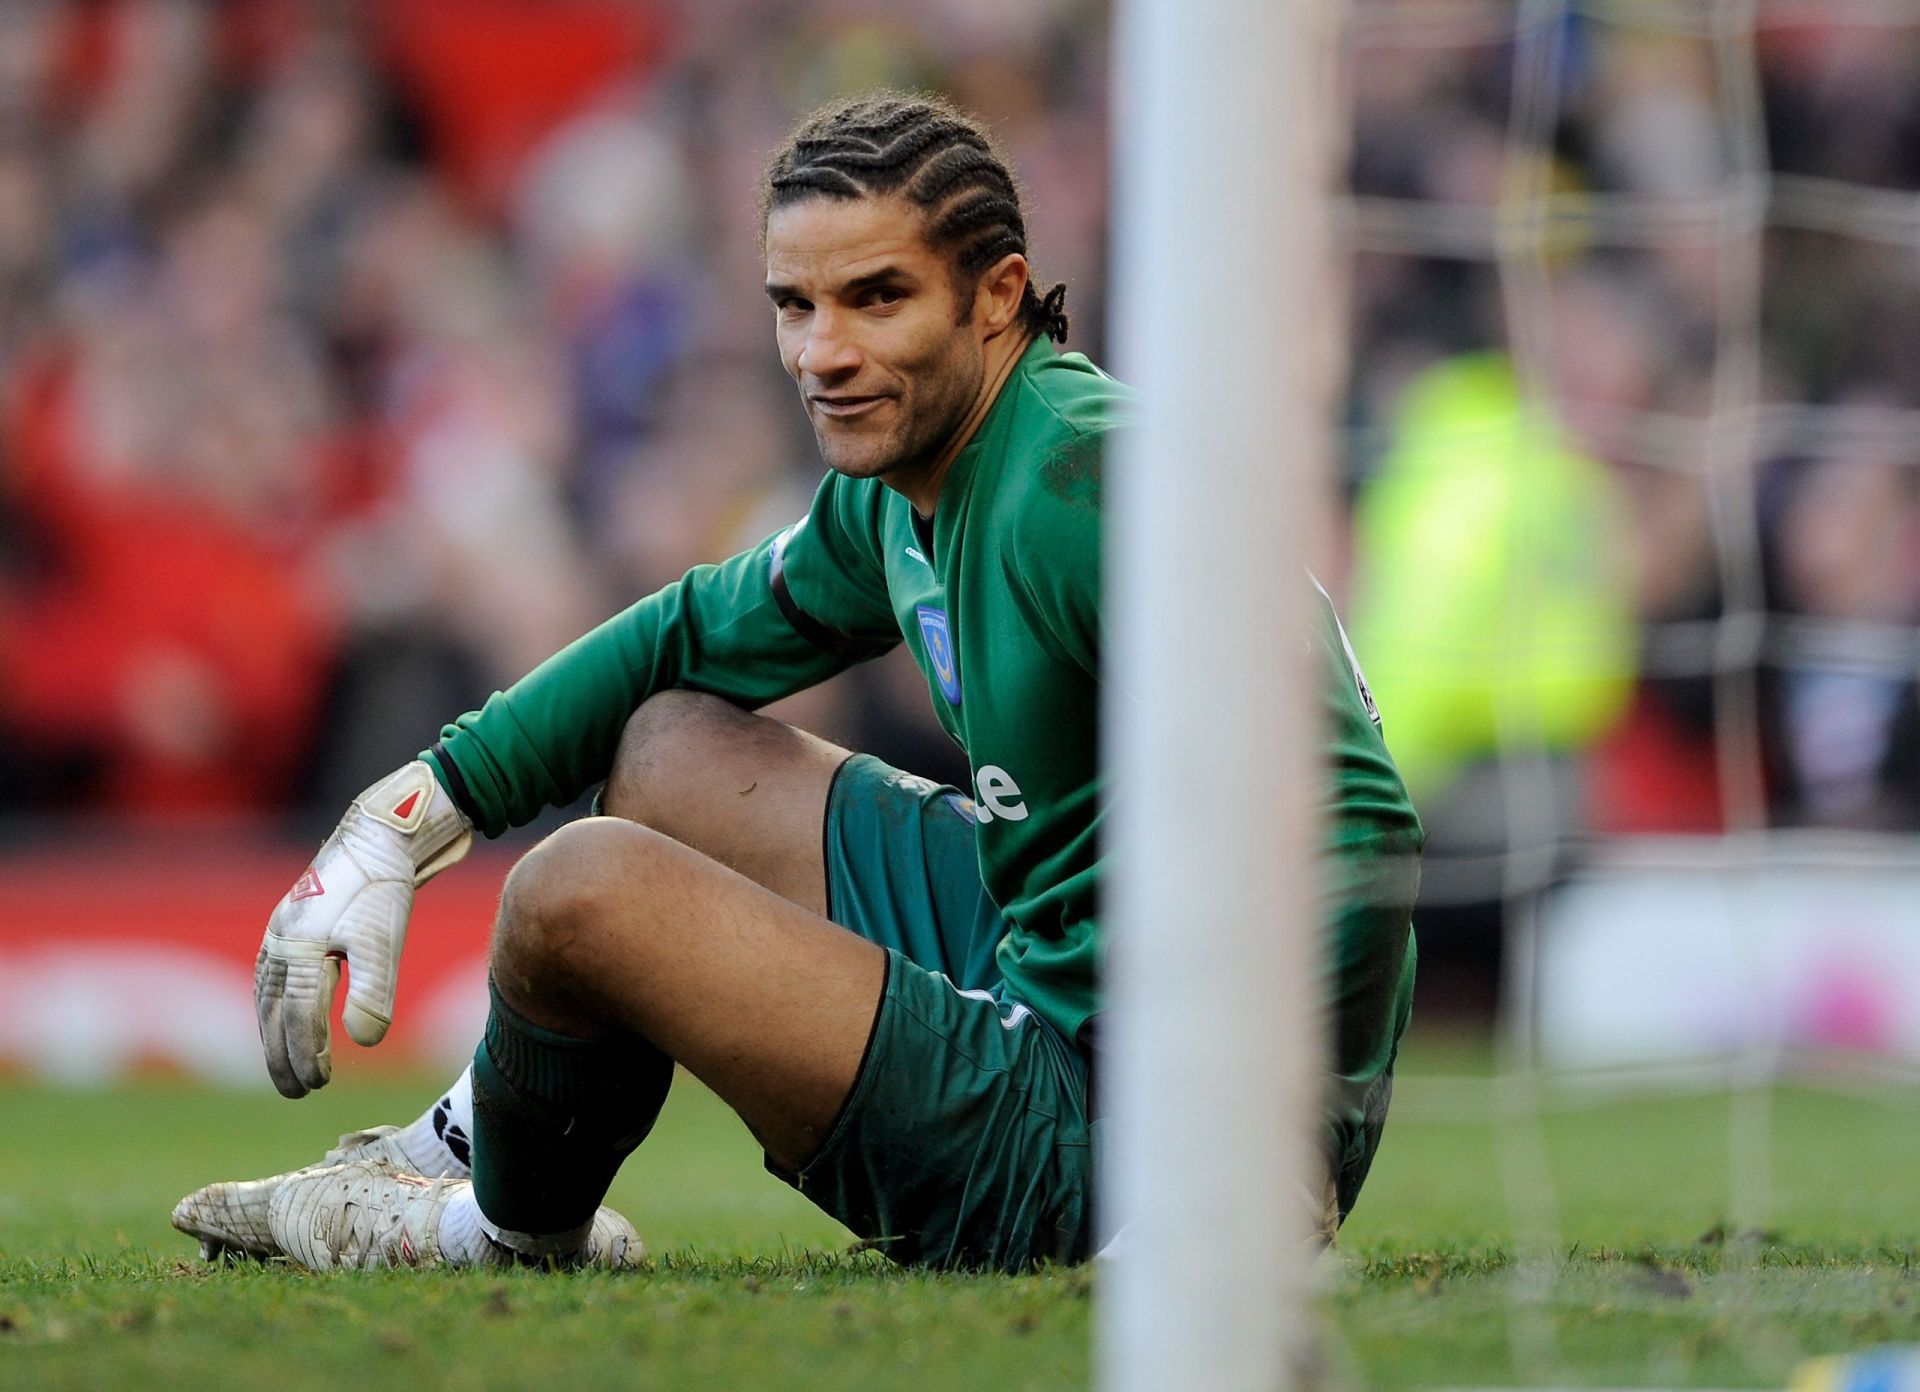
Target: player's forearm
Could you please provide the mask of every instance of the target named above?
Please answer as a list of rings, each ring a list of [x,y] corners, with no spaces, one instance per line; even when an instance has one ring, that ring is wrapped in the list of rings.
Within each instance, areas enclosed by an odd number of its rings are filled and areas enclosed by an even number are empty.
[[[775,602],[766,582],[767,548],[763,545],[719,565],[703,567],[613,617],[556,654],[508,689],[446,727],[429,757],[449,791],[482,831],[490,836],[533,819],[546,805],[566,806],[607,775],[628,717],[651,695],[677,686],[709,691],[752,708],[821,681],[846,663],[800,636]]]

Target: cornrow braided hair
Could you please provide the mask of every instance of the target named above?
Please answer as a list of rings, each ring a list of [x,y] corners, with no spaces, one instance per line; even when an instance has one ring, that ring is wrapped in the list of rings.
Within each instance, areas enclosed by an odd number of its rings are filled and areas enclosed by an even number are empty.
[[[882,89],[829,103],[805,118],[770,160],[761,189],[759,213],[762,236],[773,210],[813,197],[853,200],[876,195],[900,195],[926,213],[928,244],[954,256],[955,284],[965,305],[981,275],[1009,253],[1027,254],[1027,235],[1021,195],[1008,163],[984,125],[941,97]],[[1064,342],[1068,332],[1065,284],[1055,284],[1042,295],[1029,281],[1020,306],[1020,320],[1030,332]]]

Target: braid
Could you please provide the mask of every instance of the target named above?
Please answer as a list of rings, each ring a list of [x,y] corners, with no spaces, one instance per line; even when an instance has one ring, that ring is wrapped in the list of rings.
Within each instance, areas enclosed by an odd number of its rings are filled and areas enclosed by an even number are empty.
[[[928,243],[953,256],[956,289],[967,304],[981,274],[1007,255],[1027,252],[1027,233],[1020,193],[1009,164],[984,126],[941,97],[881,90],[828,104],[804,119],[769,163],[760,198],[761,232],[774,209],[817,196],[845,200],[887,195],[901,196],[926,214]],[[1063,283],[1041,295],[1030,281],[1023,294],[1019,317],[1029,332],[1064,342],[1068,330]]]

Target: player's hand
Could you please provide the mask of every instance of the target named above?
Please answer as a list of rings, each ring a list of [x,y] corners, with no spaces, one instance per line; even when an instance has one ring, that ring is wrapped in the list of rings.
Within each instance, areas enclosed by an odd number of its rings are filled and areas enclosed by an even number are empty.
[[[473,829],[424,761],[415,761],[361,793],[309,866],[273,910],[256,964],[255,1003],[268,1071],[281,1094],[296,1098],[326,1084],[331,1074],[329,1019],[341,963],[347,963],[350,985],[342,1017],[348,1033],[360,1045],[378,1044],[391,1024],[398,965],[416,887],[467,854]]]

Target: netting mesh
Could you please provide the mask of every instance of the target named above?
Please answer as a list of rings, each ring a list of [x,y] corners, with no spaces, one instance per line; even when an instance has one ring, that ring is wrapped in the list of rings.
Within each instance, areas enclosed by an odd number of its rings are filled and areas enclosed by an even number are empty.
[[[1881,907],[1915,885],[1920,807],[1913,714],[1920,627],[1920,533],[1914,522],[1920,383],[1920,4],[1906,0],[1350,0],[1344,49],[1353,116],[1352,176],[1341,219],[1353,266],[1353,362],[1346,471],[1356,507],[1353,624],[1397,749],[1396,722],[1415,710],[1404,763],[1434,833],[1421,918],[1429,991],[1467,991],[1480,958],[1498,959],[1499,1063],[1493,1075],[1436,1079],[1404,1092],[1395,1119],[1479,1117],[1499,1122],[1498,1173],[1518,1247],[1506,1317],[1515,1366],[1543,1382],[1568,1380],[1577,1363],[1552,1319],[1570,1244],[1546,1128],[1552,1116],[1653,1089],[1691,1099],[1720,1133],[1695,1163],[1722,1168],[1729,1285],[1713,1300],[1663,1307],[1725,1321],[1733,1310],[1762,1367],[1796,1354],[1767,1319],[1770,1286],[1739,1281],[1763,1262],[1777,1205],[1775,1091],[1782,1078],[1912,1108],[1919,1073],[1912,1031],[1881,1018],[1912,998],[1894,923],[1851,961],[1898,959],[1878,981],[1803,1011],[1787,977],[1820,960],[1818,899],[1871,882]],[[1567,1021],[1582,962],[1567,942],[1637,901],[1724,940],[1718,952],[1642,961],[1647,999],[1612,1002],[1632,1020],[1579,1039]],[[1661,974],[1697,970],[1722,1027],[1659,1018]],[[1406,598],[1424,583],[1459,609],[1444,634]],[[1562,554],[1582,518],[1592,525],[1586,553]],[[1426,707],[1455,712],[1422,729]],[[1568,897],[1597,883],[1613,897]]]

